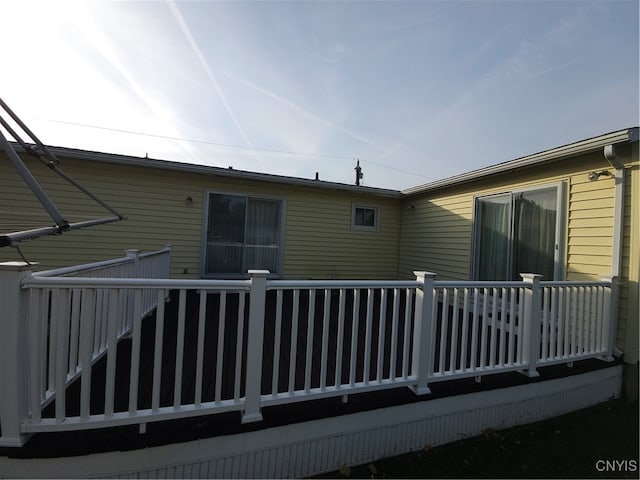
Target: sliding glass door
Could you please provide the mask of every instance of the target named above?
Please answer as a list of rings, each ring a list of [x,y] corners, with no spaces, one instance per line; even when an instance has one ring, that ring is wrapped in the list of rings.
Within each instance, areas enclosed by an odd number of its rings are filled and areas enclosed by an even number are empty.
[[[535,273],[542,274],[544,279],[551,280],[559,276],[561,271],[559,264],[560,229],[558,222],[561,194],[559,185],[526,191],[514,192],[476,198],[474,278],[478,280],[520,280],[519,273]]]
[[[210,193],[208,207],[204,269],[205,276],[246,274],[249,269],[265,269],[276,274],[279,270],[281,235],[281,200],[256,198],[240,195]]]
[[[533,273],[542,274],[544,280],[554,280],[555,262],[554,262],[556,247],[559,243],[556,233],[557,205],[557,195],[556,188],[547,188],[518,194],[515,197],[513,256],[513,265],[512,278],[520,280],[519,273]]]
[[[280,201],[249,198],[247,208],[244,257],[244,271],[251,269],[266,269],[272,272],[277,272],[280,246]]]
[[[499,195],[478,199],[476,207],[479,221],[476,234],[477,238],[476,244],[477,248],[476,256],[477,264],[476,280],[506,280],[509,275],[510,263],[511,209],[512,199],[510,193],[505,195]]]

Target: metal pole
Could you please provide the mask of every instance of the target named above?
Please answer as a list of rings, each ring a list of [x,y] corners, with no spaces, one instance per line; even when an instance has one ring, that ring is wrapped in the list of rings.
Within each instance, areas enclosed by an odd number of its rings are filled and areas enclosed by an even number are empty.
[[[35,143],[35,147],[24,142],[10,124],[0,115],[0,124],[24,149],[29,154],[35,156],[51,169],[68,182],[115,216],[111,218],[92,220],[70,224],[62,215],[35,178],[20,158],[0,129],[0,143],[7,156],[27,185],[54,221],[56,226],[52,226],[0,235],[0,247],[12,245],[20,241],[47,235],[60,234],[64,231],[76,229],[118,221],[126,218],[123,214],[112,208],[77,182],[58,167],[59,161],[7,105],[0,97],[0,105],[16,123],[31,139]]]
[[[0,247],[10,246],[22,241],[49,235],[61,234],[60,227],[43,227],[40,228],[24,231],[5,234],[0,236]],[[69,224],[65,230],[68,231],[109,223],[113,223],[122,220],[120,217],[110,217],[101,219],[76,222]]]
[[[9,133],[25,150],[29,154],[35,156],[48,167],[104,208],[121,219],[125,219],[125,216],[111,207],[95,195],[86,189],[58,167],[60,163],[53,153],[43,144],[33,134],[6,105],[0,98],[0,103],[11,116],[30,137],[36,144],[36,148],[26,143],[8,123],[5,119],[0,116],[0,123]]]
[[[11,117],[22,129],[37,145],[46,150],[46,148],[44,145],[35,135],[20,119],[8,106],[0,97],[0,105]],[[58,162],[54,155],[49,152],[51,156],[53,161]]]
[[[0,130],[0,144],[6,152],[7,156],[21,176],[48,213],[58,226],[61,232],[68,228],[68,222],[57,209],[37,181],[26,167],[6,138]]]

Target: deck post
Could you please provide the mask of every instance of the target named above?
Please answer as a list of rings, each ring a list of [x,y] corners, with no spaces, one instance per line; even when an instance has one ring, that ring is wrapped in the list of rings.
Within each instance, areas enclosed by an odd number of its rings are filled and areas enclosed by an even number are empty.
[[[610,277],[602,277],[603,281],[610,283],[610,287],[604,289],[603,307],[602,318],[603,323],[602,336],[602,348],[605,352],[601,358],[605,361],[610,362],[614,360],[614,355],[617,331],[619,287],[618,277]]]
[[[136,278],[140,277],[140,273],[139,269],[140,265],[139,258],[140,254],[140,250],[136,249],[126,249],[125,252],[127,258],[130,258],[133,264],[133,273],[132,278]]]
[[[416,298],[414,322],[412,362],[412,375],[416,377],[416,384],[410,388],[418,395],[422,395],[431,393],[428,384],[429,377],[432,372],[433,353],[430,349],[433,323],[433,310],[434,288],[435,273],[427,272],[415,271],[416,280],[422,284],[422,288],[416,289]]]
[[[245,402],[242,423],[248,423],[262,421],[261,406],[261,390],[265,311],[266,289],[267,278],[270,272],[266,270],[249,270],[251,282],[249,313],[249,320],[247,338],[246,377],[245,394]]]
[[[20,286],[22,279],[31,275],[31,267],[35,264],[29,264],[25,262],[6,262],[0,264],[0,410],[0,446],[10,446],[21,447],[29,437],[21,433],[20,425],[29,415],[28,397],[29,393],[28,339],[29,309],[27,291],[22,290]]]
[[[159,270],[159,278],[171,278],[171,263],[172,245],[168,244],[165,244],[162,250],[164,253],[161,258],[161,264]]]
[[[537,371],[536,367],[540,353],[541,298],[540,289],[540,281],[543,275],[526,273],[521,275],[524,283],[530,285],[529,287],[524,289],[524,293],[523,332],[524,338],[522,343],[523,347],[523,353],[522,360],[528,365],[528,369],[522,373],[530,377],[537,377],[540,375]]]
[[[126,289],[120,293],[124,297],[120,300],[126,305],[125,320],[122,333],[130,334],[132,332],[134,321],[134,290],[130,289]],[[136,249],[127,249],[125,251],[126,257],[130,259],[132,264],[131,275],[121,274],[123,278],[138,278],[143,277],[141,270],[140,259],[140,250]],[[124,268],[126,272],[126,263]]]

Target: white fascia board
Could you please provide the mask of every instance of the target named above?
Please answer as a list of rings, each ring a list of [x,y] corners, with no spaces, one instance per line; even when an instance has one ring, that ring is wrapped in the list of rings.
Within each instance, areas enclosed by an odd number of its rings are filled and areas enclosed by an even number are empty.
[[[524,167],[528,167],[551,161],[556,161],[597,150],[609,145],[638,141],[638,127],[633,127],[584,140],[574,143],[502,163],[447,178],[401,191],[405,195],[411,195],[469,182],[492,175],[503,173]]]
[[[352,185],[347,184],[279,175],[254,172],[211,166],[148,158],[81,150],[63,147],[46,146],[56,157],[125,165],[211,175],[216,176],[227,177],[265,182],[335,190],[381,197],[401,198],[402,194],[398,190]],[[16,151],[24,151],[18,144],[12,143]]]

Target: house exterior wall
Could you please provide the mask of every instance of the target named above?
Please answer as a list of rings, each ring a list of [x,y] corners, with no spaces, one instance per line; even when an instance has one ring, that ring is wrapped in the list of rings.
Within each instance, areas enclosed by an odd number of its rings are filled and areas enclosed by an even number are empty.
[[[626,177],[624,225],[624,239],[622,253],[622,271],[623,283],[621,287],[620,310],[620,316],[627,319],[624,345],[625,361],[636,364],[639,360],[639,346],[640,300],[639,296],[640,290],[640,166],[638,162],[638,143],[634,143],[634,155],[636,162],[628,168],[628,172]],[[638,377],[636,369],[635,382],[635,390],[637,395],[637,381]]]
[[[588,181],[588,173],[604,169],[614,172],[600,151],[486,177],[465,184],[401,196],[374,194],[366,191],[340,190],[217,175],[75,159],[63,159],[64,170],[129,218],[125,221],[21,243],[22,252],[28,260],[40,263],[41,270],[122,256],[125,249],[155,250],[166,244],[172,245],[172,276],[179,278],[196,278],[200,276],[207,192],[222,192],[281,198],[285,210],[282,273],[285,278],[411,279],[415,270],[433,271],[442,279],[469,279],[471,275],[475,197],[518,189],[562,183],[565,191],[563,260],[566,280],[599,279],[612,273],[615,212],[615,178],[604,176],[596,181]],[[627,361],[638,362],[638,279],[640,275],[640,180],[637,142],[617,147],[617,154],[625,163],[625,190],[618,333],[618,346],[624,350]],[[50,219],[0,152],[0,230],[5,232],[52,224]],[[64,213],[73,212],[68,221],[109,216],[36,160],[24,159]],[[375,231],[360,231],[351,227],[353,204],[378,208],[379,228]],[[12,247],[0,248],[0,261],[18,260],[20,255]]]
[[[353,279],[374,278],[397,279],[401,199],[375,198],[335,192],[321,196],[298,188],[287,196],[287,221],[284,269],[285,276],[292,278],[331,278]],[[357,205],[377,208],[379,217],[379,227],[377,231],[361,231],[351,227],[352,206]]]
[[[565,186],[564,213],[564,268],[566,280],[597,280],[612,273],[615,182],[613,177],[614,170],[604,158],[602,151],[565,159],[539,167],[523,168],[512,173],[483,178],[465,184],[410,195],[405,198],[402,213],[400,240],[399,276],[404,279],[417,269],[437,273],[439,279],[465,280],[472,278],[474,203],[476,197],[510,191],[560,183]],[[637,143],[619,147],[617,154],[625,163],[626,192],[625,197],[624,246],[622,255],[618,333],[618,346],[628,352],[627,360],[637,361],[637,335],[629,335],[633,329],[637,333],[637,283],[639,264],[637,257],[637,234],[631,235],[632,229],[637,231],[638,191],[638,152]],[[588,173],[607,169],[613,176],[603,176],[597,181],[589,181]]]
[[[471,257],[472,218],[473,214],[473,193],[452,189],[446,192],[409,197],[405,199],[402,214],[400,241],[400,258],[399,273],[401,278],[408,278],[414,270],[436,272],[441,279],[468,279]]]
[[[204,225],[208,192],[222,192],[279,198],[283,200],[285,212],[282,272],[286,278],[397,278],[398,238],[401,202],[398,198],[355,192],[187,172],[75,159],[62,159],[62,168],[71,176],[110,205],[127,216],[127,220],[24,242],[19,247],[29,261],[40,262],[40,270],[124,256],[124,249],[156,250],[167,244],[172,245],[172,276],[179,278],[196,278],[200,276]],[[0,230],[7,232],[50,225],[51,221],[1,152],[0,154]],[[69,221],[107,217],[111,215],[78,192],[36,160],[23,155],[23,159]],[[365,232],[351,229],[352,204],[377,207],[380,227],[374,232]],[[20,257],[14,248],[0,248],[0,261],[16,260]],[[186,198],[191,197],[193,202],[188,204]]]

